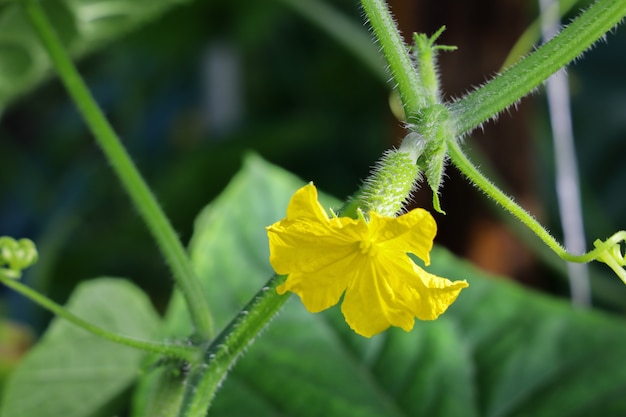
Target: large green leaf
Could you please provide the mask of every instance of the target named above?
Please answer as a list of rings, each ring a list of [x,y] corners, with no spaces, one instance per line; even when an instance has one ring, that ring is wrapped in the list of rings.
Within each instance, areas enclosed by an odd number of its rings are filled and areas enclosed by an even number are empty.
[[[269,277],[273,271],[268,261],[269,255],[264,227],[284,216],[284,212],[292,192],[303,184],[303,181],[279,168],[265,162],[257,156],[251,155],[246,158],[244,166],[218,198],[201,212],[196,220],[191,253],[193,263],[200,275],[216,320],[216,328],[223,328],[232,317],[254,294],[260,287],[258,283]],[[193,332],[183,299],[177,292],[174,296],[166,317],[167,334],[184,338]],[[240,265],[243,271],[254,271],[252,276],[233,270],[233,263]],[[324,202],[328,205],[337,201],[323,196]],[[248,217],[259,219],[262,223],[241,220]],[[205,241],[214,241],[215,245],[205,246]],[[231,251],[236,248],[236,257]]]
[[[42,2],[57,32],[65,45],[73,55],[78,56],[95,50],[105,44],[119,38],[125,34],[160,15],[172,6],[189,1],[188,0],[46,0]],[[14,2],[0,6],[0,109],[6,105],[11,99],[24,92],[43,79],[50,70],[50,62],[35,33],[19,5]]]
[[[144,352],[107,341],[91,334],[62,319],[56,318],[39,344],[28,353],[8,382],[0,412],[1,417],[84,417],[98,415],[98,411],[107,410],[111,402],[124,393],[139,375]],[[150,339],[155,337],[160,321],[147,296],[130,282],[118,279],[102,278],[81,284],[74,292],[68,303],[68,309],[82,318],[114,332],[142,339]]]
[[[293,297],[237,364],[213,403],[212,414],[234,416],[497,416],[626,416],[626,368],[619,366],[626,343],[626,324],[601,312],[575,310],[566,303],[525,289],[501,279],[489,276],[441,249],[434,249],[431,272],[453,279],[466,279],[471,283],[447,313],[434,322],[417,322],[411,333],[393,329],[371,339],[365,339],[351,332],[336,307],[324,313],[312,314],[305,311],[297,298]],[[254,157],[248,159],[243,170],[221,196],[200,214],[191,248],[192,258],[202,278],[219,325],[223,325],[266,280],[270,272],[264,227],[282,217],[290,196],[302,182]],[[174,307],[170,312],[172,323],[184,321]]]

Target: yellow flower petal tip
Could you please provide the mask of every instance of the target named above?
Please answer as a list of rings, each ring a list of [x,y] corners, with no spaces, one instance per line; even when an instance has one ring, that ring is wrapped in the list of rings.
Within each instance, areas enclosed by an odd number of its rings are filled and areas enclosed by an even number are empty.
[[[290,291],[296,293],[309,312],[319,312],[337,304],[344,293],[342,312],[349,326],[357,333],[365,337],[371,337],[394,325],[409,332],[413,327],[415,318],[422,320],[433,320],[443,313],[456,299],[462,289],[468,286],[466,281],[452,281],[428,273],[414,263],[407,254],[414,254],[428,264],[437,226],[431,214],[422,209],[415,209],[398,217],[386,217],[370,211],[368,220],[343,217],[330,217],[320,204],[315,186],[311,183],[298,190],[290,200],[286,218],[267,227],[270,247],[270,262],[277,273],[288,275],[287,280],[276,289],[280,295]]]

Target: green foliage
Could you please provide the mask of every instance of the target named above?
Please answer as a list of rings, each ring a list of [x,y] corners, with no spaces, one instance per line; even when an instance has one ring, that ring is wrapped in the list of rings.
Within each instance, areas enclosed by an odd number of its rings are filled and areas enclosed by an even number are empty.
[[[593,415],[619,416],[626,412],[626,403],[620,393],[626,388],[626,370],[618,366],[626,338],[623,322],[602,314],[574,309],[569,305],[485,274],[441,249],[433,251],[431,272],[453,279],[468,279],[470,286],[444,316],[433,322],[419,322],[410,334],[394,329],[369,340],[357,336],[347,327],[337,308],[315,315],[306,312],[297,299],[291,300],[235,367],[216,397],[211,413],[215,415],[380,416],[418,415],[515,416]],[[270,270],[263,227],[282,217],[289,198],[303,182],[252,156],[224,193],[204,210],[197,220],[191,253],[219,327],[224,326],[265,281]],[[177,304],[169,312],[170,325],[178,330],[184,314]],[[327,199],[325,205],[337,206],[337,202]]]
[[[626,336],[623,324],[603,314],[573,310],[571,306],[489,277],[440,249],[433,251],[431,272],[453,279],[468,279],[472,285],[444,317],[434,322],[418,323],[411,334],[394,329],[368,341],[349,331],[337,308],[314,316],[306,312],[297,300],[291,300],[266,332],[258,338],[219,391],[211,413],[227,415],[368,416],[434,415],[502,416],[543,415],[624,415],[626,403],[619,394],[623,391],[626,372],[617,367]],[[270,272],[264,226],[282,218],[290,196],[302,181],[252,155],[224,193],[199,215],[191,248],[194,265],[202,280],[202,291],[189,291],[201,299],[206,294],[218,328],[223,328],[264,284]],[[57,318],[41,342],[20,365],[9,382],[0,411],[2,416],[76,416],[109,415],[135,380],[142,365],[157,363],[157,357],[146,358],[138,351],[105,342]],[[70,309],[85,319],[122,334],[149,339],[157,334],[185,338],[193,333],[191,319],[178,293],[168,309],[164,329],[143,293],[125,281],[102,279],[80,286],[70,302]],[[65,44],[76,55],[86,53],[159,13],[175,2],[91,2],[44,1]],[[0,105],[40,79],[49,67],[14,4],[0,5],[0,27],[14,30],[0,40],[0,71],[8,74],[0,80]],[[181,363],[164,361],[159,369],[148,369],[135,393],[133,416],[174,415],[186,384],[194,390]],[[496,83],[471,95],[454,106],[464,132],[502,109],[472,115],[485,99],[517,100],[515,94],[501,93]],[[626,3],[601,0],[607,28]],[[438,187],[445,155],[443,147],[429,178]],[[569,44],[579,48],[578,31],[571,29]],[[337,201],[326,197],[326,205],[340,206]],[[549,61],[553,68],[562,64]],[[406,79],[407,89],[414,80]]]
[[[620,393],[625,389],[626,371],[618,365],[626,336],[622,322],[595,312],[576,310],[565,303],[526,290],[483,273],[441,249],[434,250],[431,272],[453,279],[468,279],[471,285],[443,317],[433,322],[419,322],[411,334],[395,329],[368,340],[355,335],[344,322],[337,308],[315,315],[306,312],[297,299],[291,300],[265,333],[258,337],[223,385],[214,402],[212,414],[233,416],[316,415],[338,416],[463,415],[473,416],[586,415],[591,412],[614,417],[626,413],[626,403]],[[219,326],[223,327],[264,282],[270,272],[264,227],[282,217],[289,198],[302,181],[252,155],[224,193],[199,215],[190,252]],[[139,352],[98,339],[59,320],[16,371],[5,394],[2,416],[90,416],[116,399],[135,379],[143,357]],[[158,320],[140,291],[123,281],[101,279],[79,287],[69,306],[75,313],[118,332],[148,339],[154,336]],[[188,317],[177,299],[168,312],[168,333],[184,335],[190,331]],[[338,202],[326,197],[323,205],[336,207]],[[151,415],[138,408],[134,416]],[[151,377],[158,371],[152,370],[146,376]]]
[[[9,379],[2,401],[0,412],[1,417],[84,417],[97,415],[108,407],[124,393],[138,377],[144,356],[142,351],[113,343],[88,333],[63,319],[56,318],[40,342],[29,352]],[[124,280],[109,278],[101,278],[81,284],[75,291],[68,303],[68,309],[79,316],[112,331],[142,339],[154,338],[160,320],[144,293],[135,286]]]

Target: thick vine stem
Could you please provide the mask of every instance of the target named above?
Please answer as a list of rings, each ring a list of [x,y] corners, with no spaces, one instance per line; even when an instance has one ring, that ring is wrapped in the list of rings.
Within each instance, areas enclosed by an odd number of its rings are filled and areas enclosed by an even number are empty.
[[[411,58],[388,8],[384,0],[361,0],[361,3],[386,59],[390,70],[399,92],[407,120],[412,123],[419,117],[420,109],[424,107],[426,103],[422,90],[422,84],[412,62]]]
[[[554,73],[574,60],[623,20],[626,15],[626,0],[598,0],[548,42],[520,61],[479,88],[466,95],[453,103],[450,110],[454,113],[459,134],[466,134],[487,121],[494,118],[502,111],[516,102],[539,86]]]
[[[85,121],[149,229],[172,270],[173,276],[184,297],[198,336],[207,341],[213,334],[213,320],[200,283],[196,276],[187,254],[171,224],[109,123],[98,106],[59,39],[38,0],[22,0],[21,4],[70,95],[73,99]]]
[[[178,417],[204,417],[218,388],[230,369],[245,349],[274,316],[288,299],[289,295],[279,295],[276,290],[277,286],[284,282],[286,276],[277,275],[275,274],[227,326],[210,345],[205,351],[203,364],[196,367],[192,372],[188,380],[181,408]]]

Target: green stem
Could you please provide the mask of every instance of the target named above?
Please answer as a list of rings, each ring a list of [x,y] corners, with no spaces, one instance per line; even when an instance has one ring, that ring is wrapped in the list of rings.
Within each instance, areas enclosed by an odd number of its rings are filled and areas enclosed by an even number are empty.
[[[116,343],[139,349],[145,351],[190,361],[197,360],[198,354],[198,349],[194,347],[147,341],[121,335],[111,332],[91,323],[90,323],[75,315],[60,305],[25,285],[0,273],[0,282],[16,291],[42,307],[93,334]]]
[[[244,350],[268,323],[288,299],[288,295],[279,295],[276,291],[276,287],[285,281],[286,276],[274,275],[218,336],[205,351],[203,365],[194,370],[187,381],[187,385],[179,417],[204,417],[217,390],[230,369]]]
[[[534,52],[483,86],[460,99],[451,105],[451,110],[455,117],[458,135],[464,135],[495,116],[500,112],[528,94],[542,83],[551,75],[577,58],[594,43],[603,37],[626,16],[626,0],[598,0],[560,33]]]
[[[360,0],[369,21],[380,44],[384,55],[389,65],[390,70],[399,92],[408,122],[414,122],[419,116],[419,112],[425,104],[425,99],[422,94],[421,83],[410,56],[387,6],[384,0]]]
[[[516,217],[532,231],[536,235],[554,252],[561,258],[567,261],[579,263],[585,263],[595,260],[610,247],[624,239],[624,232],[619,232],[587,253],[579,255],[572,254],[562,247],[558,241],[530,214],[518,205],[515,201],[487,179],[469,160],[462,151],[457,141],[452,140],[448,142],[449,156],[457,168],[475,185],[504,208]]]
[[[626,231],[619,231],[605,241],[597,240],[594,243],[594,247],[601,252],[597,258],[598,260],[607,264],[626,285],[626,271],[624,268],[626,265],[626,254],[621,254],[621,243],[626,241]]]
[[[25,11],[57,70],[60,77],[87,124],[134,204],[146,223],[171,269],[175,280],[185,299],[198,336],[207,340],[213,335],[213,320],[201,286],[195,274],[186,252],[169,221],[121,143],[118,137],[98,106],[60,41],[41,6],[37,0],[23,0],[22,5]]]

